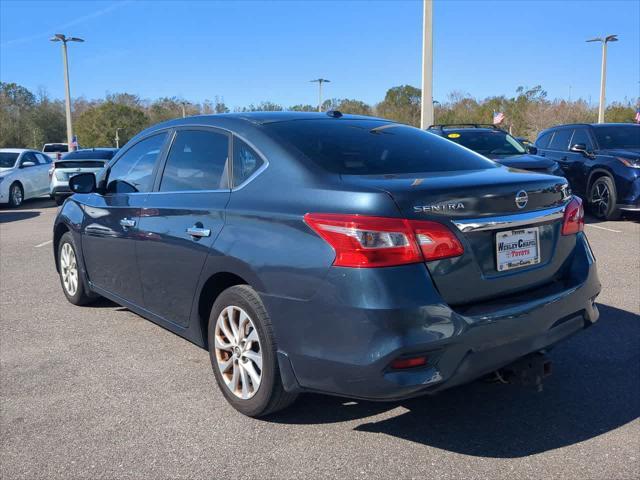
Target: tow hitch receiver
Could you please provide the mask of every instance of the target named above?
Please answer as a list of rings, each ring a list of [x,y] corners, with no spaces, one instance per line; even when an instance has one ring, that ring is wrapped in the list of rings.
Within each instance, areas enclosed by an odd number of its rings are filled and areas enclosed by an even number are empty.
[[[524,386],[532,386],[536,388],[537,392],[543,391],[543,382],[545,378],[551,375],[552,371],[551,360],[542,352],[537,352],[524,357],[496,372],[497,377],[506,383],[518,384]]]

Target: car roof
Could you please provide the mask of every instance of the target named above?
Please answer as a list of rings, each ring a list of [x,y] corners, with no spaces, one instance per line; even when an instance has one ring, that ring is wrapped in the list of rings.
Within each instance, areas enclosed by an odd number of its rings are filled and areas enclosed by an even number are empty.
[[[149,128],[149,130],[152,130],[174,126],[191,125],[207,125],[216,126],[229,125],[241,123],[248,123],[256,125],[261,125],[278,122],[327,119],[325,120],[369,120],[393,123],[391,120],[368,116],[345,114],[336,111],[324,112],[301,112],[280,111],[276,112],[239,112],[222,114],[206,115],[199,115],[175,119],[160,123]]]
[[[0,152],[15,153],[20,153],[28,151],[32,151],[36,152],[37,151],[35,150],[31,149],[17,148],[2,148],[1,147]],[[38,151],[37,152],[38,153],[42,153]]]
[[[560,128],[581,126],[584,127],[589,127],[598,128],[615,126],[638,125],[634,123],[628,122],[611,122],[607,123],[577,123],[563,124],[557,125],[550,127],[545,130],[550,130]]]

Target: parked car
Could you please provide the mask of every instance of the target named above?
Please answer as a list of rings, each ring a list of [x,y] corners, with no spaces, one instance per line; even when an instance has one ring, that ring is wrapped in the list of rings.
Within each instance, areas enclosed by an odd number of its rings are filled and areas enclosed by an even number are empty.
[[[473,124],[457,124],[453,125],[433,125],[429,127],[428,131],[446,138],[497,162],[508,167],[555,175],[563,175],[562,170],[556,162],[537,155],[535,147],[529,148],[524,146],[507,132],[493,125]]]
[[[594,215],[600,219],[613,220],[619,218],[622,211],[640,211],[640,125],[608,123],[609,124],[579,124],[555,126],[540,133],[535,143],[540,154],[559,163],[574,192],[586,199]]]
[[[0,203],[15,207],[20,206],[25,199],[42,196],[48,192],[48,171],[51,161],[49,157],[35,150],[3,148],[0,152]]]
[[[541,379],[549,370],[544,350],[595,322],[599,315],[594,301],[600,290],[595,261],[584,234],[581,201],[569,195],[565,178],[504,168],[450,141],[412,127],[377,118],[346,115],[333,111],[327,113],[269,112],[191,117],[165,122],[145,130],[125,145],[98,176],[80,173],[69,180],[74,193],[57,213],[53,233],[53,249],[63,291],[70,303],[83,305],[102,295],[209,350],[215,378],[226,399],[243,414],[257,417],[288,406],[299,392],[310,391],[367,399],[394,400],[440,391],[496,371],[529,372],[515,377]]]
[[[94,148],[78,150],[67,154],[60,160],[54,161],[52,168],[49,170],[50,184],[50,195],[55,201],[57,205],[61,205],[67,197],[73,194],[69,188],[69,178],[75,174],[90,172],[94,174],[100,171],[104,166],[106,162],[112,158],[117,151],[115,148]]]
[[[61,159],[62,156],[69,151],[68,144],[66,143],[48,143],[43,145],[42,152],[48,155],[52,160],[56,160]]]

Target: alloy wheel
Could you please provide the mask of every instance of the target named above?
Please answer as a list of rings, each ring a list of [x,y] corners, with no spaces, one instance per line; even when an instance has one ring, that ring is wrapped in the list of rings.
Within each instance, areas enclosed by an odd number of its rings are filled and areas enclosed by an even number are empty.
[[[75,253],[71,244],[65,243],[62,247],[60,257],[60,266],[62,279],[65,290],[70,296],[74,296],[76,294],[78,287],[78,271]]]
[[[14,185],[11,190],[11,198],[13,205],[18,206],[20,206],[23,200],[23,194],[21,189],[19,185]]]
[[[605,216],[609,206],[610,198],[610,192],[608,186],[603,182],[597,182],[594,186],[592,193],[591,203],[596,209],[598,216]]]
[[[217,319],[215,327],[215,354],[218,368],[227,387],[236,397],[246,400],[254,396],[259,389],[262,378],[262,352],[258,332],[251,318],[242,308],[235,306],[228,306],[222,310]]]

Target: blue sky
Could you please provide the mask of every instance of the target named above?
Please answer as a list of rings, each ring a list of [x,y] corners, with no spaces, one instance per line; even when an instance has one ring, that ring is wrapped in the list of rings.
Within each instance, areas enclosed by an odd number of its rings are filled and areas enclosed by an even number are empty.
[[[371,103],[382,100],[387,89],[404,83],[420,87],[422,8],[421,1],[290,1],[286,2],[196,1],[23,1],[0,0],[0,80],[19,83],[34,91],[43,86],[54,98],[64,96],[60,46],[47,40],[55,31],[84,38],[87,43],[70,45],[72,95],[99,99],[109,92],[130,92],[151,99],[162,96],[179,96],[195,102],[220,95],[231,108],[269,100],[285,105],[316,102],[317,89],[309,80],[322,76],[333,81],[325,87],[326,97],[355,98]],[[469,1],[435,0],[434,7],[434,99],[442,101],[452,91],[465,92],[479,98],[502,94],[512,95],[517,86],[543,85],[551,97],[580,97],[597,102],[599,88],[600,48],[583,40],[605,34],[618,34],[621,40],[609,47],[607,101],[640,97],[640,0],[604,1]]]

